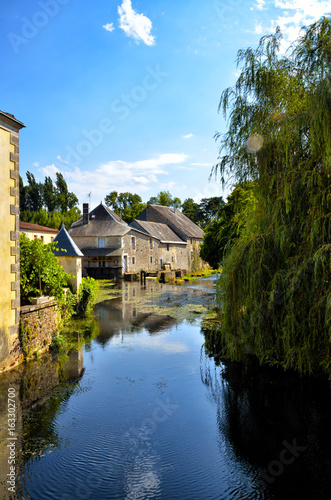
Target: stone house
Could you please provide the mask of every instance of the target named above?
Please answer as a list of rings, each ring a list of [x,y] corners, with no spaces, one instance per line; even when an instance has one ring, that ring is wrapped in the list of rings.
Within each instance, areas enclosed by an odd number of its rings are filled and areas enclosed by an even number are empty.
[[[82,265],[83,276],[90,276],[96,278],[111,279],[121,277],[124,272],[139,272],[143,269],[147,271],[154,271],[158,258],[158,252],[159,240],[143,232],[131,227],[111,210],[102,203],[89,213],[89,204],[83,204],[83,218],[73,224],[69,230],[69,234],[83,254]]]
[[[150,222],[135,220],[130,223],[130,227],[137,229],[158,240],[158,254],[157,259],[159,260],[155,263],[154,270],[160,270],[164,265],[168,264],[173,269],[180,269],[185,270],[189,269],[187,258],[187,243],[185,242],[165,224],[153,222]]]
[[[22,356],[20,352],[18,335],[20,316],[20,279],[19,256],[19,132],[25,125],[12,115],[0,111],[0,184],[1,188],[0,207],[1,224],[0,237],[0,245],[1,249],[0,258],[0,373],[20,363]]]
[[[20,233],[25,233],[26,236],[31,240],[37,239],[41,239],[44,244],[52,243],[58,233],[57,229],[47,227],[36,224],[34,224],[27,222],[20,221]]]
[[[186,265],[182,269],[192,270],[194,267],[198,268],[207,265],[200,259],[200,246],[203,241],[203,231],[192,221],[179,210],[173,207],[154,205],[149,205],[137,218],[135,222],[139,224],[142,222],[150,222],[167,225],[180,239],[182,241],[186,243]]]
[[[95,278],[111,279],[120,277],[125,273],[136,273],[143,270],[149,273],[154,273],[162,269],[166,263],[173,269],[190,270],[194,259],[199,260],[199,246],[203,238],[203,231],[180,212],[176,213],[175,220],[171,221],[170,217],[157,221],[145,220],[145,211],[137,219],[128,224],[102,203],[89,213],[89,204],[83,204],[83,218],[73,224],[69,230],[70,235],[84,256],[82,264],[83,276],[91,276]],[[163,218],[160,214],[159,219]]]
[[[64,271],[73,276],[70,280],[74,292],[77,291],[82,281],[82,260],[83,254],[68,233],[63,224],[61,228],[54,240],[55,243],[57,243],[54,249],[52,250],[58,259],[59,265],[63,267]]]

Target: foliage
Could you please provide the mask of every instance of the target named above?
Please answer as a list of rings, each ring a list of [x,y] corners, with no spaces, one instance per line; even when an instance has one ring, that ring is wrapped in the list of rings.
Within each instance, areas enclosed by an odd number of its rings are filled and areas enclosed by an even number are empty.
[[[192,198],[188,198],[183,202],[181,207],[182,209],[182,213],[195,223],[199,224],[201,217],[200,205],[193,200]]]
[[[213,197],[209,198],[203,198],[200,203],[200,210],[201,214],[200,219],[200,223],[201,227],[205,227],[206,225],[210,223],[214,220],[219,218],[220,212],[225,203],[222,197]]]
[[[217,269],[223,261],[226,254],[231,248],[234,243],[239,237],[245,228],[250,212],[254,209],[256,202],[254,191],[254,183],[248,180],[246,183],[238,184],[229,196],[226,204],[221,206],[218,212],[218,219],[214,219],[205,229],[204,238],[200,253],[202,259],[215,269]]]
[[[22,221],[40,225],[47,227],[56,229],[60,229],[63,222],[67,230],[69,229],[73,222],[76,222],[81,216],[80,210],[76,207],[75,207],[64,213],[58,211],[48,212],[44,209],[37,212],[33,212],[25,211],[20,213],[20,217]]]
[[[192,198],[189,198],[184,201],[182,205],[182,211],[184,215],[185,215],[202,228],[204,228],[209,224],[218,219],[221,210],[225,203],[222,197],[213,197],[209,198],[203,198],[199,204],[195,202]]]
[[[63,221],[68,230],[71,224],[79,219],[81,215],[80,211],[77,207],[78,199],[74,193],[69,192],[66,181],[61,173],[56,173],[56,181],[54,186],[52,179],[46,176],[44,183],[37,183],[33,174],[27,171],[28,184],[25,186],[21,177],[19,178],[20,196],[20,217],[22,221],[41,225],[52,228],[59,229]]]
[[[251,179],[256,181],[256,204],[241,235],[225,259],[223,272],[218,289],[218,301],[222,309],[220,347],[224,346],[222,353],[234,359],[242,359],[246,353],[255,353],[260,361],[306,372],[322,370],[329,372],[331,367],[331,269],[330,264],[331,234],[331,19],[324,18],[303,30],[303,34],[287,56],[278,55],[281,36],[279,28],[274,35],[262,38],[257,49],[240,50],[238,54],[238,64],[244,65],[235,86],[223,92],[219,106],[229,118],[228,132],[221,139],[220,161],[215,169],[224,180],[225,175],[232,175],[240,182]],[[258,145],[255,151],[249,146],[252,138]]]
[[[105,201],[106,205],[110,207],[114,212],[126,222],[128,223],[135,219],[147,206],[144,202],[143,204],[141,198],[138,194],[134,194],[127,192],[118,194],[115,190],[105,197]]]
[[[97,281],[90,277],[82,278],[82,282],[79,288],[78,293],[78,311],[80,315],[85,315],[90,313],[97,298],[98,286]]]
[[[181,200],[177,197],[173,198],[169,191],[160,191],[156,197],[151,197],[148,202],[148,205],[156,205],[172,207],[176,208],[180,208],[181,206]]]
[[[60,300],[64,300],[63,287],[67,286],[68,280],[71,276],[64,272],[63,268],[59,266],[58,261],[52,250],[55,244],[44,245],[40,239],[33,240],[29,240],[24,233],[20,235],[20,275],[21,295],[22,301],[28,301],[33,297],[44,296],[54,296]]]

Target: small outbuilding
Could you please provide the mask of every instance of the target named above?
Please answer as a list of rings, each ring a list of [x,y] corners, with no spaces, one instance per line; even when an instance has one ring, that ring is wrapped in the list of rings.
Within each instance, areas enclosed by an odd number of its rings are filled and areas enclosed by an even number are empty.
[[[76,292],[77,291],[82,280],[82,260],[83,254],[80,250],[67,231],[63,223],[61,228],[54,240],[57,244],[55,248],[53,248],[53,253],[57,256],[59,263],[65,271],[74,276],[70,280],[73,287],[73,291]]]

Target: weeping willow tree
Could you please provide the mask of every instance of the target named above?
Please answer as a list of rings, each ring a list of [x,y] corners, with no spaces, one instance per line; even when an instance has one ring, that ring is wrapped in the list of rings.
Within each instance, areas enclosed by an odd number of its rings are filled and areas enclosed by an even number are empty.
[[[251,214],[245,232],[226,257],[218,291],[218,298],[221,311],[221,330],[215,346],[221,354],[240,361],[248,352],[256,355],[261,362],[296,369],[302,373],[331,372],[331,279],[330,262],[331,238],[331,19],[323,17],[313,25],[303,29],[297,42],[284,56],[279,52],[282,35],[278,28],[274,35],[263,37],[256,50],[250,48],[238,52],[238,64],[241,68],[241,73],[234,87],[226,89],[221,96],[220,107],[228,121],[227,133],[218,136],[220,143],[220,159],[214,170],[223,178],[231,175],[238,182],[255,180],[257,204]]]

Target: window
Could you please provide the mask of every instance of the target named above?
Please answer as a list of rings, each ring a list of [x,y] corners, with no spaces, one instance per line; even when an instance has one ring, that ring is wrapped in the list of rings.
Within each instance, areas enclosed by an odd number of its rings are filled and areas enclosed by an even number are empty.
[[[105,261],[105,257],[99,257],[99,261],[98,266],[101,267],[105,267],[106,262]]]
[[[40,238],[42,242],[43,244],[44,242],[44,236],[41,236]]]
[[[98,237],[98,248],[105,248],[105,239],[104,237],[100,237],[99,239]]]
[[[167,251],[169,251],[170,247],[169,243],[168,245],[167,243]]]
[[[134,266],[135,262],[135,257],[132,257],[132,263]]]
[[[34,240],[35,240],[39,237],[37,235],[34,235]]]
[[[55,241],[54,240],[54,237],[51,237],[51,242]]]
[[[171,261],[174,262],[174,257],[172,255]]]
[[[153,257],[150,257],[150,262],[152,265],[153,261]]]
[[[153,241],[151,237],[149,241],[150,241],[150,249],[153,249]]]
[[[135,237],[131,237],[131,244],[133,251],[135,248]]]

